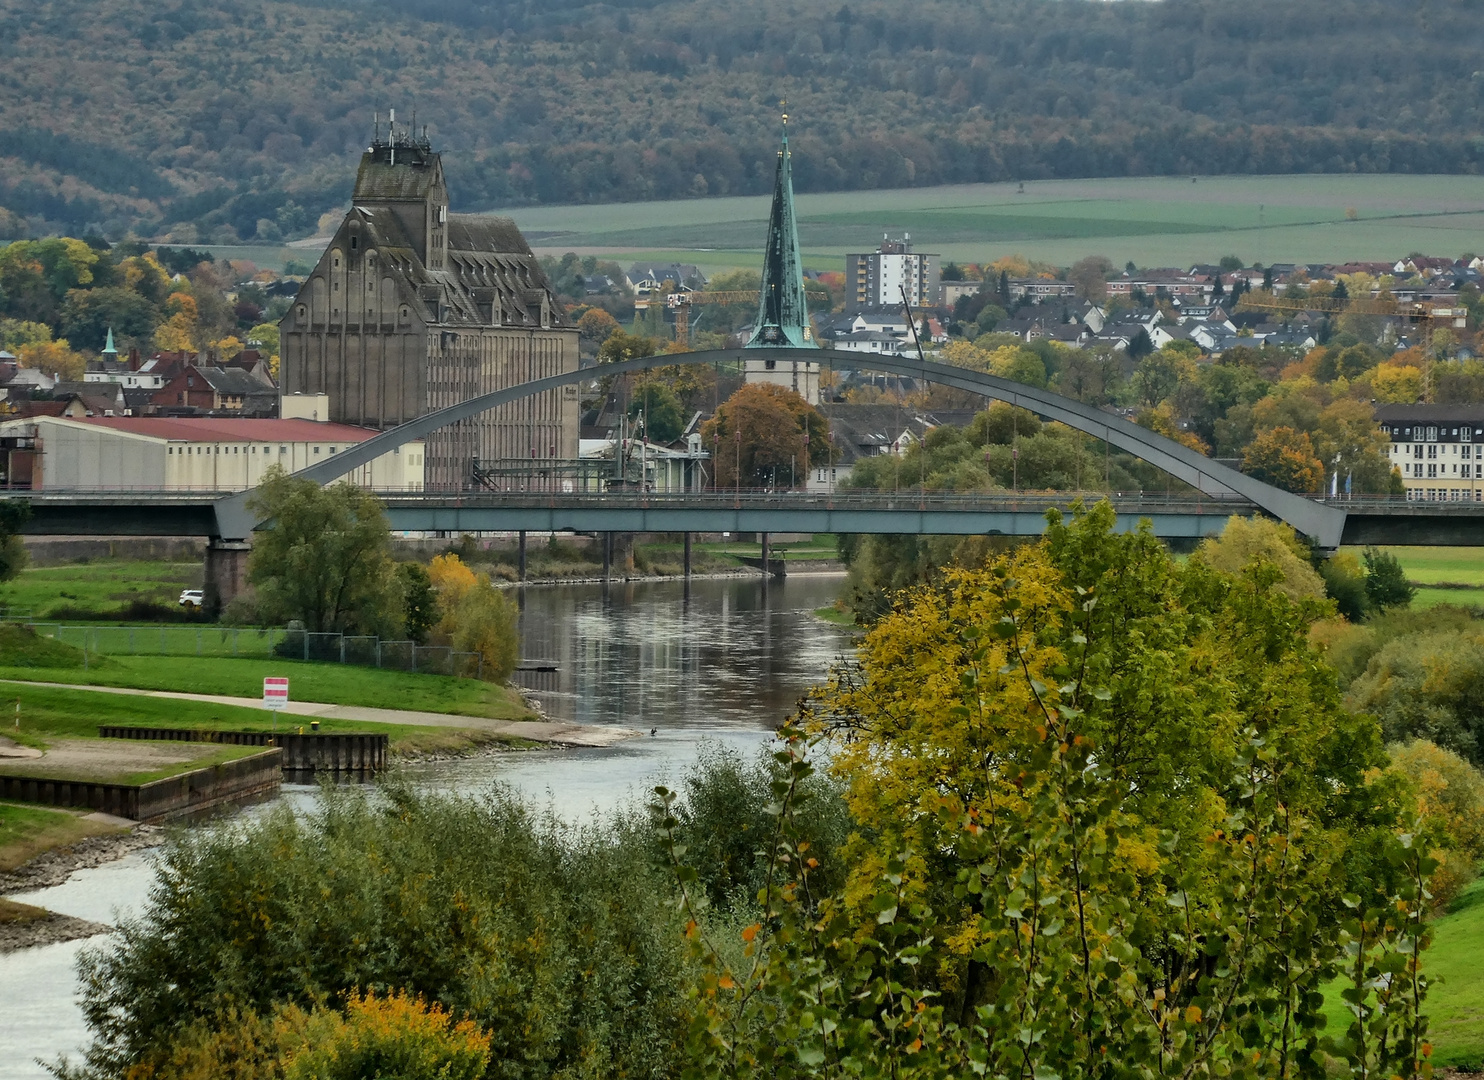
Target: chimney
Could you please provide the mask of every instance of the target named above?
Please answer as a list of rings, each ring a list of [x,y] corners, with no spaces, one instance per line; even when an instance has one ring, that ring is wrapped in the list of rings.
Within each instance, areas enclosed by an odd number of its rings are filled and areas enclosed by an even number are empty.
[[[130,349],[128,365],[130,371],[138,371],[141,365],[140,354],[137,347]]]

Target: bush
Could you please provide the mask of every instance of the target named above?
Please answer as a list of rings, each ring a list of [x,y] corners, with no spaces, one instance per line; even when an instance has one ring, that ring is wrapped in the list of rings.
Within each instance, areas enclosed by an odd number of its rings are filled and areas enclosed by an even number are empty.
[[[1439,853],[1440,865],[1431,878],[1429,886],[1435,908],[1443,908],[1466,886],[1477,877],[1479,861],[1484,855],[1484,774],[1458,755],[1421,738],[1389,747],[1392,769],[1406,776],[1416,791],[1419,812],[1423,820],[1435,828],[1444,850]]]
[[[393,786],[382,792],[325,789],[308,817],[280,807],[256,821],[177,835],[162,853],[158,878],[145,911],[82,960],[84,1012],[97,1038],[86,1059],[96,1077],[120,1077],[138,1063],[167,1060],[177,1039],[194,1024],[212,1026],[233,1011],[266,1016],[287,1005],[306,1010],[369,986],[404,991],[481,1025],[503,1078],[515,1080],[571,1075],[669,1076],[684,1025],[684,941],[669,885],[656,871],[650,848],[537,817],[511,794],[498,789],[479,799],[426,796]]]
[[[84,666],[84,655],[81,650],[52,638],[38,635],[32,627],[11,623],[0,624],[0,666],[10,667],[57,668],[79,668]]]

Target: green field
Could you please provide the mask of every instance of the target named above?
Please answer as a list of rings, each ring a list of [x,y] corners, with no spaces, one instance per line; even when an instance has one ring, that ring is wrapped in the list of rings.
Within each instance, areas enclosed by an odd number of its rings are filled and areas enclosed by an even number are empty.
[[[201,562],[155,562],[106,560],[26,569],[15,579],[0,586],[0,604],[44,619],[61,608],[95,613],[95,617],[104,617],[137,601],[158,603],[172,610],[177,609],[180,592],[185,588],[201,588],[203,569]]]
[[[1123,178],[1025,182],[1024,193],[1013,183],[798,195],[797,206],[800,238],[808,269],[841,271],[845,252],[871,250],[884,233],[910,233],[919,250],[940,252],[945,259],[982,263],[1013,252],[1063,266],[1094,252],[1142,266],[1185,265],[1235,253],[1246,262],[1330,262],[1400,258],[1412,251],[1454,255],[1484,246],[1484,177],[1450,176],[1308,174],[1295,176]],[[538,253],[593,253],[605,258],[688,262],[711,272],[759,265],[770,197],[754,196],[639,203],[522,207],[508,210]],[[221,254],[281,267],[286,248],[219,248]],[[301,260],[317,258],[320,248],[307,246],[292,253]]]
[[[1408,577],[1418,588],[1412,604],[1417,608],[1427,608],[1442,604],[1465,606],[1484,606],[1484,548],[1396,546],[1384,549],[1396,555]],[[1363,549],[1348,549],[1359,559]]]

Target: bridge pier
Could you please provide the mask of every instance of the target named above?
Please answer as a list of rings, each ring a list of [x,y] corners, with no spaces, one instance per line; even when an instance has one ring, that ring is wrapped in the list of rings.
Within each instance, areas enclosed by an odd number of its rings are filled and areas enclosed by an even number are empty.
[[[764,578],[765,586],[771,574],[771,555],[769,533],[759,533],[761,558],[761,568]]]
[[[609,580],[611,571],[613,543],[613,533],[610,531],[603,533],[603,568],[602,575],[605,583]]]
[[[518,546],[518,581],[524,583],[527,577],[527,533],[522,529],[519,533]]]
[[[691,578],[692,572],[692,532],[686,531],[683,535],[683,569],[684,577],[687,581]]]
[[[248,561],[251,551],[251,543],[241,541],[229,541],[213,538],[207,548],[204,567],[204,605],[208,613],[215,614],[245,590],[247,586]]]

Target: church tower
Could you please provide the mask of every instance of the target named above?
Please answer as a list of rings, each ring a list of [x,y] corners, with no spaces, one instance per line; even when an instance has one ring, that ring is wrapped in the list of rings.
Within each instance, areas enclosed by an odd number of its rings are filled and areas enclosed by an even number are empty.
[[[750,349],[816,347],[806,302],[791,180],[791,159],[787,135],[788,117],[785,113],[766,243],[757,323],[746,347]],[[750,382],[767,382],[793,389],[813,405],[819,402],[819,363],[748,358],[745,363],[745,379]]]

